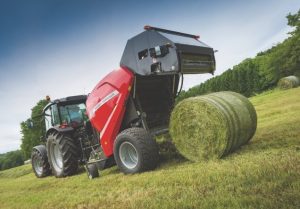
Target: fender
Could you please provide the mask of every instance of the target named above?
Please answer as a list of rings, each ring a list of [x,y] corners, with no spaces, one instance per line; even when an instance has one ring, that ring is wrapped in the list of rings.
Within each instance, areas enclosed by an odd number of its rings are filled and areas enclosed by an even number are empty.
[[[58,126],[54,127],[53,127],[48,130],[47,131],[46,136],[46,140],[50,133],[54,132],[65,133],[70,133],[74,131],[74,128],[71,127],[61,128]]]
[[[41,153],[43,154],[41,155],[46,155],[47,157],[47,153],[46,146],[44,145],[38,145],[34,147],[33,146],[32,150],[36,150]]]

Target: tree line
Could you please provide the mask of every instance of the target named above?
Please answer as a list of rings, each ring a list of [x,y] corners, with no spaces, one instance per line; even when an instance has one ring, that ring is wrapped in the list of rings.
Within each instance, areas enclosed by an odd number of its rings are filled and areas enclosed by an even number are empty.
[[[18,150],[14,151],[8,152],[4,154],[0,154],[0,170],[3,170],[18,166],[24,164],[24,158],[23,154],[21,150]]]
[[[255,57],[246,59],[239,64],[221,74],[210,79],[199,85],[193,87],[186,91],[182,91],[177,101],[190,97],[219,91],[234,91],[242,94],[247,97],[249,97],[275,87],[279,79],[286,76],[293,75],[300,76],[300,10],[295,14],[291,14],[287,15],[288,25],[294,27],[293,31],[287,39],[273,47],[263,52],[258,53]]]
[[[45,128],[44,117],[39,116],[41,115],[44,108],[48,103],[48,101],[46,100],[40,100],[31,110],[31,118],[30,118],[25,121],[21,122],[20,127],[21,125],[21,134],[22,136],[21,141],[22,139],[21,149],[23,153],[25,159],[29,159],[31,156],[31,152],[33,147],[39,144],[41,144],[41,142],[40,138],[44,135],[45,131]],[[32,122],[31,126],[28,125],[29,122]]]
[[[44,118],[40,116],[44,107],[48,104],[48,101],[44,100],[40,100],[31,110],[31,117],[29,118],[25,121],[21,122],[20,126],[21,130],[22,142],[21,146],[21,150],[18,150],[9,152],[2,154],[0,154],[0,170],[8,169],[14,167],[24,164],[24,160],[30,159],[31,155],[32,148],[37,145],[41,144],[40,137],[44,135],[45,127]],[[29,126],[29,121],[32,122],[32,127]]]

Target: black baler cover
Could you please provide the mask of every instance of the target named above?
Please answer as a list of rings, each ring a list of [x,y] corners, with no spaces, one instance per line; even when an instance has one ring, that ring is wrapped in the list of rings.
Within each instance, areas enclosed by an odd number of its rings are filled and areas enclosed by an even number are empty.
[[[128,40],[121,59],[120,65],[128,68],[138,75],[165,74],[175,74],[180,72],[186,74],[213,73],[215,70],[215,65],[214,50],[202,42],[194,38],[183,36],[176,34],[172,34],[154,30],[147,30]],[[156,57],[150,56],[150,51],[166,45],[168,45],[168,53],[163,56],[158,56]],[[160,65],[160,70],[154,70],[157,63]]]

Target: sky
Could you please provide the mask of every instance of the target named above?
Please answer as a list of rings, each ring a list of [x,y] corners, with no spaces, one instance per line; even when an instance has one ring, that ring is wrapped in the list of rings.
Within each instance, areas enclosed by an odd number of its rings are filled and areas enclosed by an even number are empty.
[[[288,37],[288,32],[292,30],[287,24],[286,15],[290,13],[296,13],[300,8],[300,0],[257,0],[247,1],[229,0],[225,1],[217,0],[204,1],[196,0],[177,1],[171,0],[132,1],[68,0],[26,0],[0,0],[0,131],[0,153],[19,149],[21,144],[20,123],[30,117],[31,109],[41,99],[48,95],[53,99],[74,95],[89,93],[100,80],[104,76],[112,70],[117,69],[127,40],[143,31],[143,25],[149,25],[200,35],[200,40],[219,51],[215,54],[217,66],[215,75],[218,75],[249,57],[253,57],[259,52],[265,50],[282,41]],[[201,74],[185,76],[184,85],[185,90],[212,77],[212,75]]]

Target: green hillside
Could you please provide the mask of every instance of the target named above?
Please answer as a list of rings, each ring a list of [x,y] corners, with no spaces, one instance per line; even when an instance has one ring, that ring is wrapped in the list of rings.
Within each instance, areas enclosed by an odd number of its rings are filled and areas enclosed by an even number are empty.
[[[206,163],[192,163],[181,158],[170,151],[165,153],[160,167],[154,171],[133,175],[123,175],[114,167],[101,173],[101,178],[90,181],[84,172],[72,177],[57,179],[53,176],[42,179],[36,179],[29,165],[18,167],[0,172],[0,208],[205,208],[209,209],[214,208],[253,208],[257,209],[262,208],[300,208],[300,88],[285,91],[273,90],[251,98],[258,115],[258,130],[253,140],[237,152],[221,160],[210,161]]]

